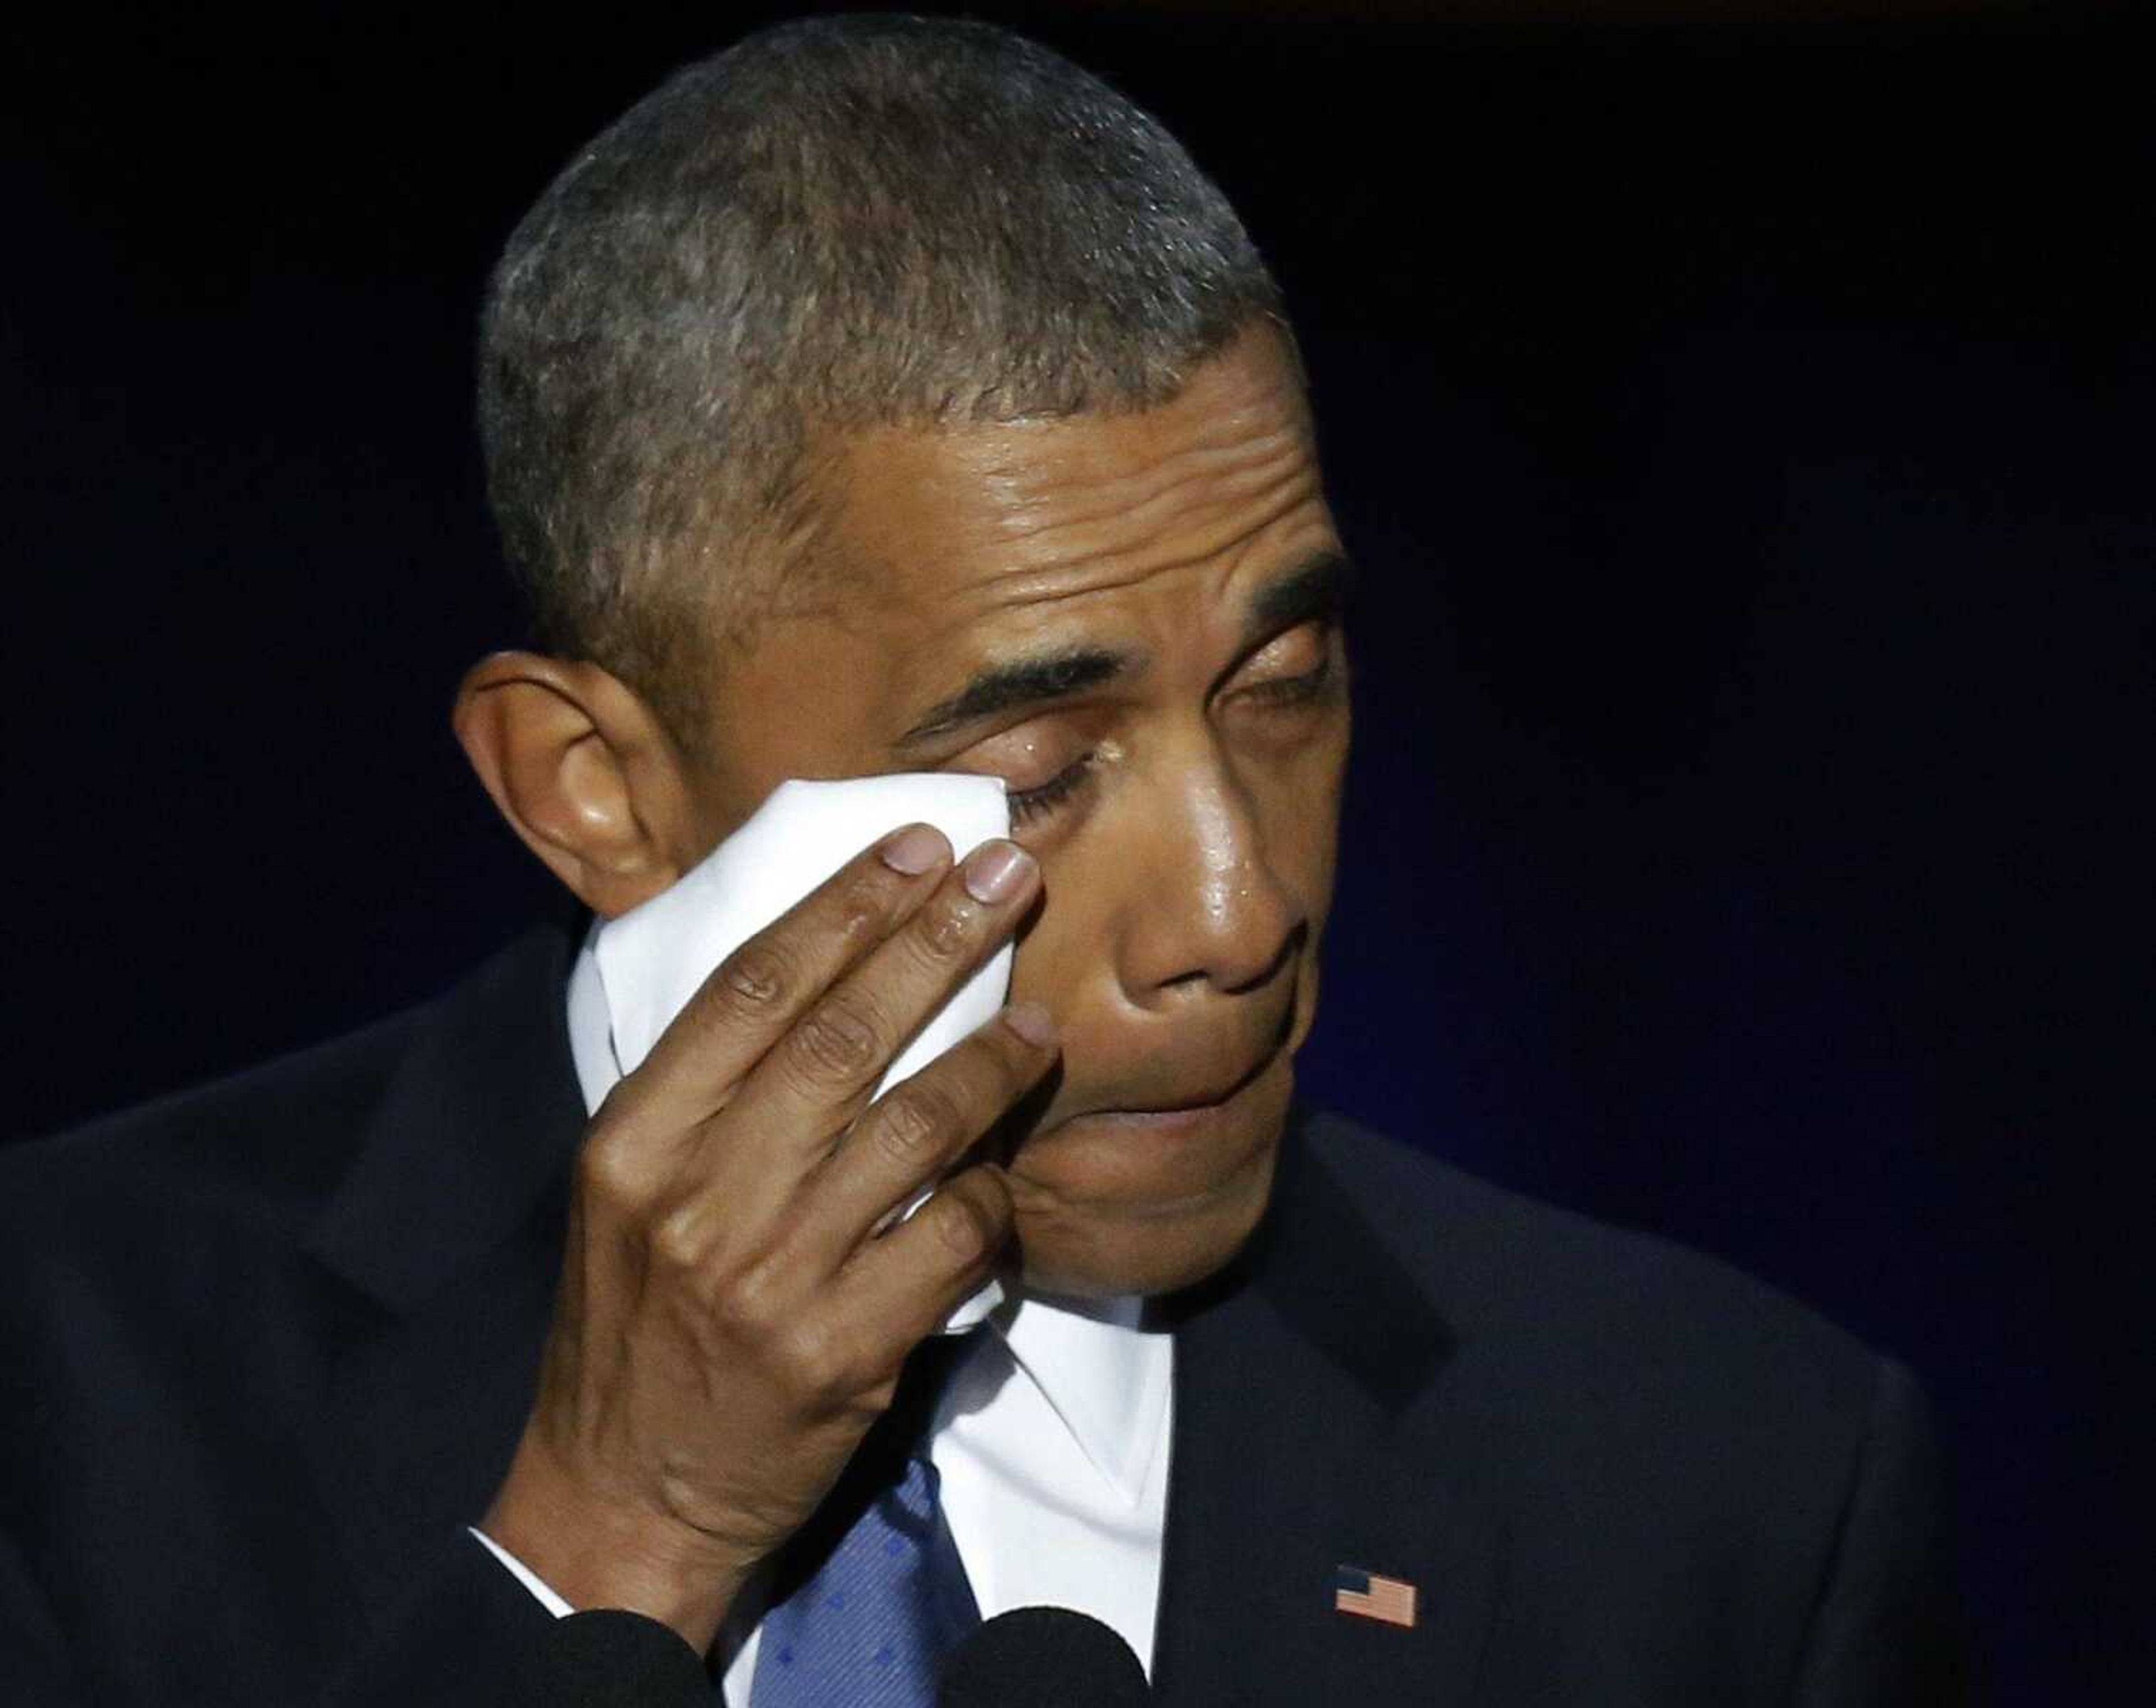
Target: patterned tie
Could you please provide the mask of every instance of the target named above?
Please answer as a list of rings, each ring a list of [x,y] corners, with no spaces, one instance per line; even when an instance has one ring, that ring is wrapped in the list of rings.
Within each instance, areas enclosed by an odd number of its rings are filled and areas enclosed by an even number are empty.
[[[945,1340],[916,1353],[890,1413],[875,1427],[811,1524],[783,1556],[761,1636],[751,1692],[751,1708],[933,1708],[942,1660],[979,1622],[978,1609],[939,1505],[937,1474],[927,1457],[927,1420],[958,1347]]]

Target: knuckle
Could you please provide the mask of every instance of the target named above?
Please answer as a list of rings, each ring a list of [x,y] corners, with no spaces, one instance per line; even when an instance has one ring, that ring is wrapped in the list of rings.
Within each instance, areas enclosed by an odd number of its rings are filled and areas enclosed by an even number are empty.
[[[728,1327],[743,1340],[759,1341],[786,1321],[779,1275],[768,1261],[750,1262],[730,1277],[719,1298],[719,1310]]]
[[[793,1382],[805,1393],[825,1397],[842,1390],[846,1386],[847,1364],[841,1343],[828,1326],[814,1317],[803,1317],[789,1325],[784,1332],[781,1349],[782,1359]]]
[[[882,1031],[874,1007],[857,994],[832,996],[803,1019],[789,1035],[789,1053],[797,1069],[808,1079],[818,1083],[849,1081],[865,1073],[879,1058]]]
[[[668,1269],[682,1274],[696,1274],[702,1269],[706,1254],[701,1221],[690,1206],[673,1208],[654,1218],[645,1234],[645,1244],[654,1262]]]
[[[947,1093],[933,1086],[909,1085],[884,1100],[875,1124],[875,1140],[887,1158],[901,1166],[914,1165],[941,1149],[944,1137],[960,1124],[956,1106]]]
[[[783,1009],[788,1003],[798,984],[798,970],[791,955],[767,936],[753,938],[739,947],[721,963],[713,983],[722,1008],[741,1016],[760,1018]]]
[[[973,944],[978,911],[947,894],[940,894],[921,909],[906,938],[914,953],[927,963],[941,969],[963,957]]]
[[[580,1196],[587,1202],[617,1211],[628,1210],[639,1201],[641,1187],[627,1147],[620,1140],[616,1126],[605,1121],[603,1118],[595,1121],[578,1157],[576,1169]]]
[[[847,882],[834,902],[835,931],[843,940],[851,942],[880,931],[892,912],[892,897],[889,886],[879,880],[880,868],[856,874]]]
[[[936,1208],[936,1229],[945,1247],[958,1259],[969,1263],[977,1261],[995,1248],[1002,1239],[1002,1218],[990,1204],[983,1203],[974,1193],[948,1187],[938,1193],[931,1205]]]

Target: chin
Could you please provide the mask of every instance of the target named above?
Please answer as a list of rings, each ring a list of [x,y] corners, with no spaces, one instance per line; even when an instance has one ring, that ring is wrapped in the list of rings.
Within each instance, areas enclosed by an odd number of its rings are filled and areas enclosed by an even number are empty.
[[[1223,1269],[1247,1244],[1269,1203],[1292,1079],[1285,1054],[1274,1072],[1245,1089],[1250,1099],[1222,1136],[1222,1171],[1199,1190],[1149,1197],[1102,1187],[1127,1187],[1127,1169],[1101,1160],[1103,1149],[1125,1150],[1132,1141],[1128,1135],[1050,1133],[1038,1136],[1036,1153],[1014,1158],[1008,1173],[1014,1197],[1020,1274],[1028,1290],[1079,1299],[1165,1295],[1196,1285]]]

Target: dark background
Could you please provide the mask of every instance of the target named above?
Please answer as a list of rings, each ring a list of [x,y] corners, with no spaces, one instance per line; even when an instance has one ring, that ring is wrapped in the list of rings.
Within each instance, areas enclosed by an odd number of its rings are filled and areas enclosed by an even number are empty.
[[[1936,1396],[1955,1465],[1972,1622],[2005,1700],[2109,1697],[2148,1676],[2143,1373],[2151,1340],[2145,1204],[2152,419],[2150,33],[2120,13],[2044,8],[1034,7],[1021,19],[1158,110],[1222,180],[1280,269],[1306,343],[1338,512],[1369,582],[1358,621],[1358,740],[1326,1013],[1304,1076],[1316,1094],[1509,1184],[1725,1254],[1912,1362]],[[462,666],[511,633],[469,429],[471,322],[492,250],[569,151],[670,68],[768,13],[707,7],[586,13],[575,28],[326,8],[181,23],[79,8],[15,62],[4,104],[6,402],[9,1134],[36,1133],[305,1042],[439,987],[552,899],[463,772],[444,714]]]

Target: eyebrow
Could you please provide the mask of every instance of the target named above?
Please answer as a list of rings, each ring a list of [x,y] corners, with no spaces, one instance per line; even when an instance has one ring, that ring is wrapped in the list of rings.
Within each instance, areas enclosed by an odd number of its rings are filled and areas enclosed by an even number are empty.
[[[968,726],[1012,711],[1055,702],[1140,671],[1147,662],[1142,654],[1093,646],[1075,646],[993,664],[980,671],[957,693],[930,707],[894,744],[894,751],[903,755]],[[1353,566],[1344,556],[1329,551],[1308,557],[1258,589],[1250,598],[1244,622],[1244,644],[1249,647],[1307,621],[1337,619],[1354,581]]]
[[[992,665],[974,676],[961,691],[934,705],[894,744],[899,752],[914,749],[965,726],[1011,710],[1063,699],[1134,672],[1142,661],[1135,654],[1095,647],[1076,647]]]
[[[1329,550],[1313,554],[1265,584],[1252,595],[1245,619],[1244,643],[1249,647],[1312,620],[1337,621],[1343,613],[1357,582],[1354,564],[1341,552]]]

